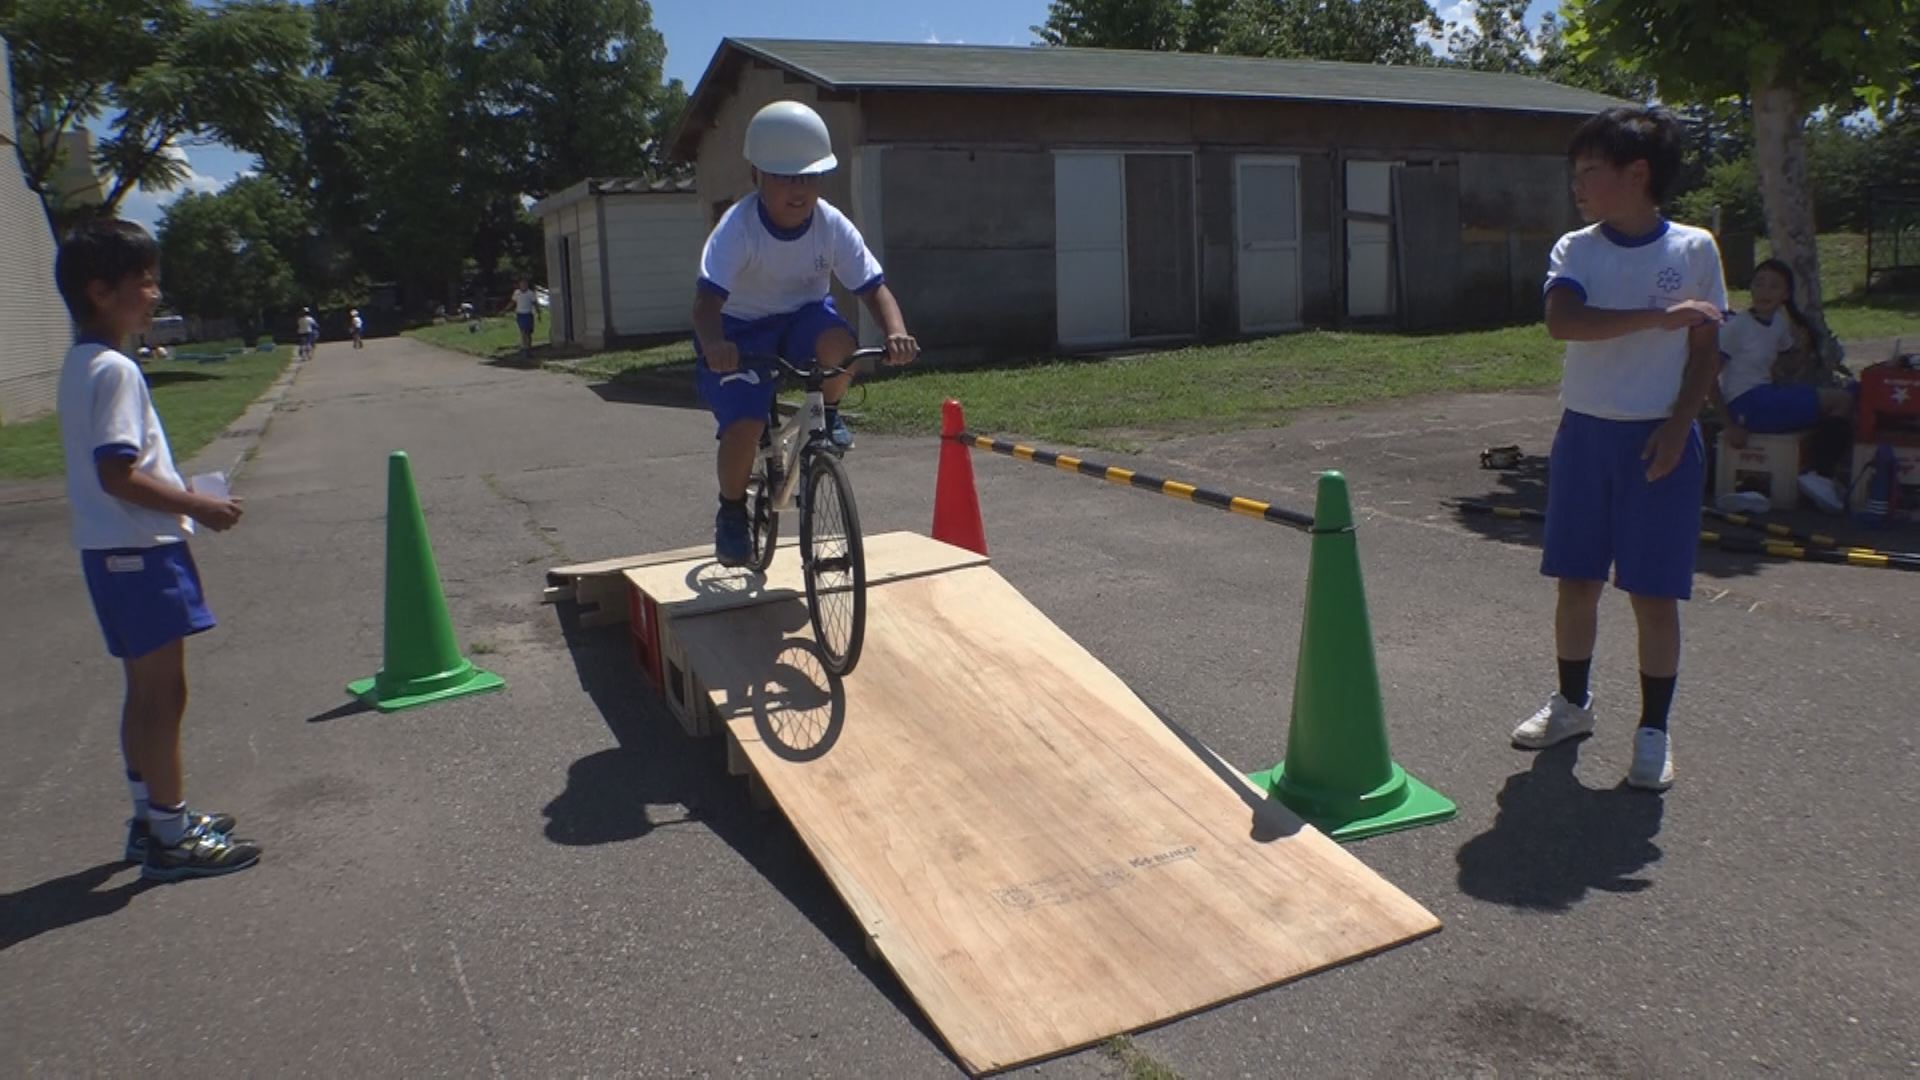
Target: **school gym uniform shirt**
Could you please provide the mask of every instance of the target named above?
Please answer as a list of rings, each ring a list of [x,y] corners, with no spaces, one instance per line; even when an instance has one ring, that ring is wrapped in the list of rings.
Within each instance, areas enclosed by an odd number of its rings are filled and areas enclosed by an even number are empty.
[[[184,542],[195,532],[190,518],[145,508],[109,495],[101,486],[96,463],[111,457],[130,458],[138,471],[169,487],[185,489],[142,373],[134,361],[107,344],[84,340],[71,348],[64,362],[58,390],[58,413],[67,469],[67,493],[72,512],[73,541],[80,551],[145,548]]]
[[[1553,249],[1545,289],[1574,288],[1592,308],[1664,310],[1684,300],[1704,300],[1724,312],[1728,305],[1718,249],[1710,231],[1663,220],[1651,234],[1632,238],[1602,223],[1563,235]],[[1561,399],[1567,410],[1606,420],[1647,420],[1669,418],[1682,385],[1688,356],[1688,333],[1649,329],[1603,341],[1571,342],[1566,344]]]
[[[747,322],[792,312],[830,298],[830,276],[855,293],[866,294],[884,283],[883,269],[850,219],[825,199],[819,199],[809,220],[794,230],[782,229],[773,222],[756,193],[736,203],[726,212],[703,248],[698,287],[724,298],[722,316]]]
[[[1759,386],[1771,383],[1773,366],[1781,352],[1791,349],[1795,343],[1789,316],[1782,310],[1775,310],[1770,322],[1762,322],[1751,310],[1738,313],[1720,329],[1720,350],[1727,360],[1721,376],[1722,395],[1729,403]]]

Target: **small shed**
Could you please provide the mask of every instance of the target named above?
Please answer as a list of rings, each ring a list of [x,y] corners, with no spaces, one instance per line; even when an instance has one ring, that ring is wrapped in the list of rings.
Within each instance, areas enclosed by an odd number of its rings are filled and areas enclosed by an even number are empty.
[[[747,120],[768,101],[791,98],[814,106],[828,122],[841,168],[825,180],[823,195],[851,216],[877,254],[917,336],[930,344],[998,349],[1102,348],[1148,342],[1227,339],[1311,326],[1439,327],[1498,323],[1538,317],[1547,255],[1558,234],[1577,226],[1564,150],[1579,122],[1620,100],[1534,78],[1451,69],[1110,50],[726,39],[711,61],[672,140],[675,157],[695,166],[699,202],[710,220],[751,186],[741,147]]]
[[[589,178],[534,204],[531,212],[543,222],[548,284],[551,300],[550,342],[603,348],[658,335],[689,331],[698,263],[708,228],[692,179]]]

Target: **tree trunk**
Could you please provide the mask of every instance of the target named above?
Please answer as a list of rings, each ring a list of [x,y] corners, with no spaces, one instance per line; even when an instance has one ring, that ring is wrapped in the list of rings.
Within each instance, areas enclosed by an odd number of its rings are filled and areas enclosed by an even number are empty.
[[[1794,271],[1796,304],[1805,316],[1822,360],[1830,364],[1840,360],[1839,345],[1826,326],[1823,312],[1815,225],[1807,180],[1804,129],[1808,113],[1798,88],[1787,85],[1756,85],[1752,102],[1755,155],[1767,226],[1774,257],[1786,262]]]

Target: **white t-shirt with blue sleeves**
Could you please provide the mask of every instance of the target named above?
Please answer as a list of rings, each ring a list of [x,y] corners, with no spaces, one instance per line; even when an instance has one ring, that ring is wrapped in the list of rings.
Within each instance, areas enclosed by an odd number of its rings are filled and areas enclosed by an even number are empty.
[[[724,297],[723,315],[748,320],[789,313],[829,298],[830,275],[848,289],[864,294],[884,283],[882,268],[849,218],[822,198],[807,222],[794,230],[782,230],[769,218],[756,193],[729,207],[707,240],[701,256],[699,288]]]
[[[1570,288],[1580,293],[1590,307],[1619,310],[1664,309],[1685,300],[1705,300],[1724,312],[1728,305],[1719,252],[1710,231],[1663,220],[1656,231],[1644,237],[1628,237],[1602,223],[1563,235],[1552,250],[1545,289]],[[1648,420],[1669,418],[1682,385],[1688,357],[1688,331],[1645,330],[1603,341],[1566,343],[1561,399],[1566,409],[1608,420]]]
[[[1750,310],[1735,314],[1721,329],[1719,335],[1720,349],[1725,361],[1720,377],[1723,397],[1730,402],[1758,386],[1772,382],[1772,367],[1781,353],[1794,348],[1795,342],[1789,316],[1782,310],[1775,310],[1770,322],[1763,322]]]
[[[67,485],[75,546],[81,550],[147,548],[183,541],[194,533],[190,518],[141,507],[108,494],[101,486],[96,462],[113,456],[133,459],[134,469],[165,485],[185,489],[142,373],[133,360],[103,343],[82,341],[69,350],[60,375],[57,408],[67,470]]]

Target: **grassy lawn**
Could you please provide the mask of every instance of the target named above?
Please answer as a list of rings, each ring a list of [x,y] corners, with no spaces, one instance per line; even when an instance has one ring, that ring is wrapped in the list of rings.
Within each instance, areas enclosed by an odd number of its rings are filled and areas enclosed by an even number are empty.
[[[145,368],[155,407],[160,416],[176,461],[182,465],[229,426],[282,372],[292,356],[291,348],[281,347],[270,353],[250,353],[219,363],[171,362],[150,364]],[[29,422],[0,427],[0,479],[32,479],[58,476],[65,470],[57,418],[50,415]]]
[[[550,315],[544,311],[536,313],[534,359],[547,369],[578,374],[600,381],[633,381],[643,379],[659,369],[691,364],[693,357],[690,339],[647,348],[616,350],[578,355],[543,343],[550,326]],[[520,346],[518,327],[511,317],[498,316],[481,319],[478,332],[470,332],[464,322],[438,324],[406,331],[404,335],[429,344],[493,360],[517,360]]]
[[[1268,339],[1101,359],[1065,359],[1021,356],[972,367],[938,366],[938,343],[927,343],[934,362],[868,381],[847,404],[859,430],[895,434],[924,434],[937,430],[940,404],[948,396],[962,400],[974,430],[1079,446],[1132,450],[1158,436],[1276,426],[1301,409],[1350,406],[1430,394],[1551,388],[1560,378],[1561,347],[1536,325],[1425,335],[1373,332],[1311,331]],[[1920,343],[1920,293],[1864,295],[1865,238],[1838,233],[1820,238],[1827,317],[1838,336],[1853,341],[1906,337]],[[691,343],[680,341],[646,349],[612,351],[568,359],[536,346],[542,366],[602,381],[631,382],[690,379]],[[474,335],[460,322],[408,332],[421,340],[493,359],[517,355],[519,336],[510,318],[491,318]],[[1883,358],[1877,353],[1848,358],[1855,369]],[[1731,295],[1736,308],[1748,302],[1744,289]]]

